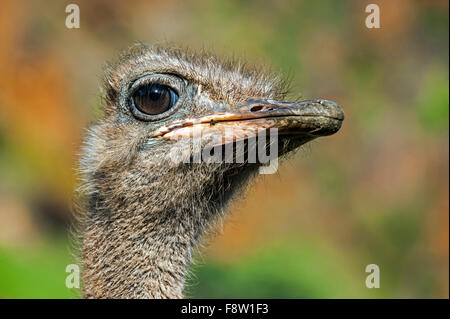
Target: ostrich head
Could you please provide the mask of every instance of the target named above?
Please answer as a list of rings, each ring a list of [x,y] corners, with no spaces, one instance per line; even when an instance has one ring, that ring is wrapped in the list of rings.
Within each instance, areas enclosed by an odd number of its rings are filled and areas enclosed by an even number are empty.
[[[335,133],[340,128],[343,118],[343,111],[337,104],[323,100],[285,102],[286,87],[278,77],[235,61],[224,62],[209,54],[199,54],[177,49],[135,45],[106,70],[104,94],[104,117],[89,130],[80,164],[83,181],[81,189],[81,206],[83,210],[82,233],[83,290],[85,297],[135,298],[173,298],[182,297],[184,281],[193,249],[201,236],[218,216],[222,215],[230,199],[240,194],[246,183],[262,164],[260,160],[250,161],[249,152],[270,146],[266,139],[252,149],[248,147],[252,139],[262,140],[258,133],[277,129],[278,156],[284,154],[317,137]],[[220,153],[225,147],[243,142],[244,148],[232,147],[231,158],[215,157],[213,161],[202,158],[202,154]],[[244,161],[236,161],[240,154]]]

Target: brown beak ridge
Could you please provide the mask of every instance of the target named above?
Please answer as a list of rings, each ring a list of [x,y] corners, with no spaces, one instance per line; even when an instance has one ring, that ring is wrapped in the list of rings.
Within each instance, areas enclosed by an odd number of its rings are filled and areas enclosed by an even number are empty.
[[[175,139],[199,136],[221,136],[228,141],[242,140],[257,135],[260,130],[277,129],[279,134],[286,135],[306,135],[312,138],[322,136],[331,135],[337,132],[340,128],[344,119],[344,113],[341,107],[333,102],[320,99],[295,102],[287,102],[267,100],[250,99],[244,103],[229,110],[221,111],[195,119],[188,119],[171,123],[158,129],[153,136],[171,140]]]

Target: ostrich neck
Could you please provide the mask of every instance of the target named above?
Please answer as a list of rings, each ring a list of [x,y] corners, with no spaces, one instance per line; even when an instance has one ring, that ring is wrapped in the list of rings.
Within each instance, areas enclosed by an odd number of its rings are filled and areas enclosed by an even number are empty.
[[[225,175],[221,164],[214,165],[184,166],[170,170],[157,167],[153,167],[154,178],[145,179],[140,177],[140,173],[123,171],[119,178],[110,170],[97,171],[88,181],[90,191],[84,208],[82,257],[83,263],[83,293],[86,298],[181,298],[193,250],[201,235],[214,225],[213,221],[223,214],[229,201],[239,193],[256,170],[257,166],[249,166],[244,170],[239,166],[228,168]]]
[[[161,212],[137,211],[133,207],[115,211],[95,210],[87,212],[83,242],[83,293],[86,298],[181,298],[190,260],[193,248],[200,233],[201,224],[196,222],[191,215],[183,212]]]

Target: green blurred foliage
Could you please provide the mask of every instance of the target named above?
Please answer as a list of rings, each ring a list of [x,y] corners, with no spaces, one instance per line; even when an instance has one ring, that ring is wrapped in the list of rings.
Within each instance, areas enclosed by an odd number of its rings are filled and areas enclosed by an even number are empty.
[[[0,298],[72,298],[77,297],[78,292],[68,289],[65,284],[66,276],[69,275],[65,271],[67,265],[74,262],[67,245],[67,240],[58,236],[54,241],[19,249],[14,249],[0,248]]]
[[[200,298],[271,298],[275,297],[280,298],[366,298],[382,296],[384,291],[374,290],[372,294],[360,284],[365,280],[364,268],[358,268],[322,244],[309,240],[307,246],[303,240],[293,241],[289,239],[270,244],[261,251],[257,251],[235,263],[221,263],[214,261],[210,261],[205,264],[194,267],[195,273],[192,284],[188,283],[187,293],[191,290],[194,292],[193,296]]]
[[[418,98],[418,114],[421,122],[425,129],[433,131],[437,131],[448,130],[449,120],[449,87],[448,74],[446,74],[441,70],[432,69],[426,74],[421,93]]]

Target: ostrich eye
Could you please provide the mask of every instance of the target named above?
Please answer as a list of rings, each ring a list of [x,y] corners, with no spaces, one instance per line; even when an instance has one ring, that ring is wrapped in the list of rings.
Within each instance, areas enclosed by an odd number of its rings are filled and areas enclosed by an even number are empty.
[[[164,112],[170,109],[177,101],[179,97],[175,91],[169,87],[164,85],[153,83],[143,85],[137,89],[132,98],[135,106],[139,111],[145,114],[152,115],[156,115]]]

